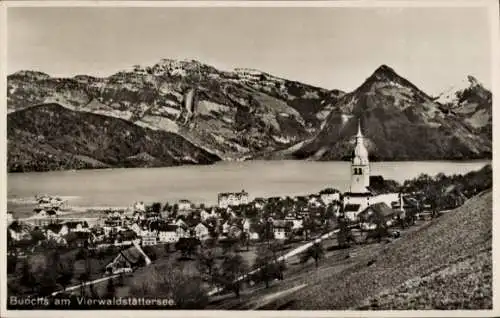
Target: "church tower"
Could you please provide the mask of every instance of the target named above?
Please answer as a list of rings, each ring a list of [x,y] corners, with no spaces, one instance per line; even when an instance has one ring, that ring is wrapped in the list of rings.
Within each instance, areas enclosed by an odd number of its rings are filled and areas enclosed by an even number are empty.
[[[369,182],[370,178],[370,169],[369,165],[368,152],[364,144],[363,140],[364,138],[361,132],[361,127],[358,119],[358,131],[356,137],[356,142],[354,152],[351,163],[351,180],[350,193],[368,193]]]

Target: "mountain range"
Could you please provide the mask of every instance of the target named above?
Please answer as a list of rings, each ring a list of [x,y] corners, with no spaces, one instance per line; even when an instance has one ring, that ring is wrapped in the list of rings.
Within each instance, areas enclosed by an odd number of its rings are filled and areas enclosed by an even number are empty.
[[[38,171],[87,168],[161,166],[188,164],[209,164],[220,160],[275,159],[343,160],[349,157],[357,123],[360,118],[370,153],[375,160],[425,160],[490,158],[492,151],[492,108],[491,93],[474,78],[468,77],[469,86],[432,98],[386,65],[380,66],[358,89],[348,93],[338,90],[330,90],[278,77],[262,71],[241,68],[230,71],[222,71],[197,61],[164,59],[151,66],[143,67],[138,65],[104,78],[80,75],[69,78],[56,78],[37,71],[20,71],[8,76],[8,171]]]

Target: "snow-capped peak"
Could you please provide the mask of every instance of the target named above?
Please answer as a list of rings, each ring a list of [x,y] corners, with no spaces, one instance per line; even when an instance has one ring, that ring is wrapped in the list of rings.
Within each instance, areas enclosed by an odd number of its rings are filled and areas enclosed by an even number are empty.
[[[436,100],[438,102],[441,104],[455,103],[458,99],[457,92],[461,92],[469,88],[481,85],[481,84],[473,75],[469,75],[458,83],[450,86],[441,93]]]

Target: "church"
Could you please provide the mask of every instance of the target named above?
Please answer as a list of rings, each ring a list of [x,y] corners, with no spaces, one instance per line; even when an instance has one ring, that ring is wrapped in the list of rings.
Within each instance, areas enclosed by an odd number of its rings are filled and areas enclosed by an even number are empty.
[[[343,208],[345,217],[352,221],[357,221],[357,215],[371,205],[382,202],[395,209],[402,209],[403,205],[402,201],[402,197],[400,193],[376,193],[370,186],[370,168],[369,155],[364,143],[364,137],[361,131],[361,126],[358,120],[358,130],[355,139],[355,145],[350,167],[350,186],[348,191],[343,194]]]

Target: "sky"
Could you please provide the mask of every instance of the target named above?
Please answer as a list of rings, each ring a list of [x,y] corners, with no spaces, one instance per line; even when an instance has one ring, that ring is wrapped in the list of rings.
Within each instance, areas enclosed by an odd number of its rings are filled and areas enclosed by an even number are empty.
[[[330,89],[355,90],[380,64],[386,64],[429,94],[438,93],[471,75],[491,89],[491,76],[490,39],[487,10],[483,8],[296,8],[289,7],[275,8],[185,8],[159,7],[153,8],[43,8],[9,7],[7,13],[7,72],[11,73],[27,69],[41,71],[57,77],[71,77],[78,74],[107,76],[137,64],[145,66],[154,64],[163,58],[193,59],[227,70],[237,67],[255,68],[282,77]]]

